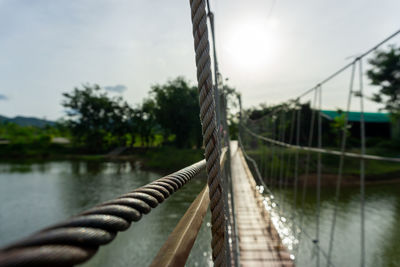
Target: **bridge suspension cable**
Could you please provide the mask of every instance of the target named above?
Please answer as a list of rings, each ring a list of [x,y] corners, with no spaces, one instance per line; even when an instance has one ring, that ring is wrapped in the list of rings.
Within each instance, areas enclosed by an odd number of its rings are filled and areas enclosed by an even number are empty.
[[[301,98],[310,93],[316,88],[326,83],[334,78],[349,68],[356,62],[362,59],[377,49],[381,46],[389,41],[395,37],[399,34],[400,34],[400,29],[399,29],[375,45],[371,48],[366,51],[359,56],[354,59],[353,61],[347,64],[330,75],[318,83],[317,84],[316,86],[311,88],[307,90],[301,94],[295,99],[297,99]]]
[[[205,9],[206,5],[205,0],[190,0],[192,22],[197,72],[200,108],[200,118],[202,126],[203,142],[205,147],[206,169],[208,180],[210,201],[212,232],[212,240],[211,244],[212,250],[212,255],[215,266],[227,266],[225,239],[226,241],[225,224],[225,205],[223,187],[220,172],[220,168],[219,164],[220,158],[219,137],[217,127],[215,105],[210,64],[209,43],[208,36],[207,17]]]
[[[268,142],[272,144],[277,145],[288,148],[292,148],[297,150],[301,150],[319,153],[328,154],[339,156],[341,155],[341,151],[337,150],[326,149],[307,146],[294,145],[287,143],[281,142],[281,141],[266,137],[256,133],[245,126],[243,126],[244,130],[248,132],[250,135]],[[400,163],[400,158],[389,157],[367,154],[362,154],[350,152],[344,152],[344,156],[352,158],[364,159],[365,160],[375,160],[382,161],[395,162]]]

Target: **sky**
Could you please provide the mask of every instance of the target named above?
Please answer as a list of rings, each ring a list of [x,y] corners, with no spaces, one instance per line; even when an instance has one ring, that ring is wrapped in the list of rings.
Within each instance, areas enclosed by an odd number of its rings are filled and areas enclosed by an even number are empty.
[[[145,99],[152,85],[161,84],[178,76],[184,76],[194,84],[196,80],[196,74],[189,1],[165,0],[72,0],[65,1],[42,0],[0,0],[0,115],[13,116],[33,116],[55,120],[65,115],[62,105],[62,93],[87,83],[100,85],[112,95],[121,95],[133,106]],[[295,97],[310,88],[358,55],[376,44],[400,28],[400,0],[342,0],[332,1],[310,0],[299,1],[291,0],[210,0],[211,7],[215,14],[217,51],[220,71],[229,84],[242,93],[244,107],[256,106],[261,103],[276,104]],[[323,86],[322,106],[326,109],[343,107],[347,94],[350,75],[348,71],[333,81]],[[373,111],[379,107],[375,104],[367,101],[366,110]],[[376,88],[367,86],[365,94],[372,94]],[[400,36],[388,43],[400,45]],[[364,76],[364,84],[368,86],[368,80]],[[369,68],[365,61],[364,70]],[[357,103],[351,109],[357,109]]]

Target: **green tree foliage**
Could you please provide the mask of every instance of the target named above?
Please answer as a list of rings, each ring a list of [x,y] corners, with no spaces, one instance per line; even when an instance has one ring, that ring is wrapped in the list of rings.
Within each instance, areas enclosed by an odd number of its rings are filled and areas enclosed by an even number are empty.
[[[375,102],[384,104],[384,109],[395,115],[400,116],[400,48],[393,45],[389,47],[389,50],[380,50],[376,51],[375,56],[368,61],[372,67],[367,71],[367,75],[371,81],[371,85],[379,86],[379,93],[375,93],[372,98]]]
[[[83,89],[76,88],[70,93],[63,93],[65,99],[62,104],[67,110],[68,120],[67,122],[70,128],[76,144],[85,146],[91,151],[98,152],[103,151],[108,148],[109,143],[114,143],[117,145],[125,145],[126,141],[126,134],[132,130],[130,126],[130,119],[129,115],[133,113],[130,106],[119,97],[111,98],[97,85],[83,85]]]
[[[154,110],[155,118],[158,123],[164,130],[164,136],[175,135],[175,145],[180,148],[186,147],[186,148],[195,146],[200,147],[202,141],[201,128],[199,116],[198,91],[196,87],[192,87],[184,78],[180,77],[170,81],[165,84],[152,86],[150,94],[153,98],[154,102]]]
[[[46,146],[50,143],[51,139],[51,135],[44,129],[38,127],[30,126],[20,126],[14,123],[9,123],[7,122],[0,125],[0,138],[9,141],[13,145],[21,145],[32,144],[34,143],[38,145],[42,145]]]
[[[339,147],[341,143],[343,132],[344,130],[348,138],[349,136],[350,138],[351,132],[350,133],[351,124],[348,124],[346,128],[346,113],[339,109],[337,112],[341,115],[340,116],[335,117],[331,123],[330,122],[331,132],[334,134],[335,138],[336,145]]]
[[[179,148],[186,148],[201,147],[202,143],[201,125],[199,117],[198,90],[182,77],[178,77],[165,83],[152,86],[148,98],[135,108],[131,108],[121,97],[111,98],[97,85],[83,85],[83,88],[75,88],[72,92],[63,94],[65,98],[62,104],[67,110],[67,123],[73,137],[74,143],[87,149],[92,152],[99,152],[109,150],[116,146],[131,145],[140,145],[144,147],[154,146],[168,140],[173,142]],[[224,86],[220,92],[227,97],[228,102],[232,103],[236,93],[234,89]]]
[[[146,146],[148,147],[153,145],[155,137],[157,130],[160,130],[156,121],[155,114],[155,102],[151,99],[145,99],[140,107],[136,109],[132,110],[132,132],[136,131],[139,136],[140,136],[141,146]],[[132,145],[134,144],[132,141]]]
[[[10,159],[14,157],[33,156],[45,156],[49,154],[49,150],[57,153],[65,148],[51,142],[54,137],[69,137],[69,132],[61,123],[57,123],[53,126],[47,125],[43,127],[33,126],[22,126],[12,122],[0,122],[0,140],[3,144],[0,145],[0,158],[5,157],[6,159]]]
[[[379,92],[374,94],[371,99],[376,102],[384,105],[383,109],[391,113],[392,123],[392,137],[396,140],[400,141],[400,47],[396,47],[395,45],[391,45],[388,50],[378,50],[373,57],[369,61],[372,67],[367,71],[367,75],[371,81],[371,84],[379,87]]]
[[[222,85],[220,85],[220,90],[221,100],[220,98],[221,106],[223,101],[225,102],[226,108],[226,119],[228,124],[228,128],[231,140],[232,139],[238,140],[238,133],[239,113],[234,111],[238,111],[238,98],[241,94],[236,91],[236,89],[226,84]],[[221,118],[223,112],[221,110]]]
[[[62,123],[63,122],[58,122],[53,126],[47,125],[43,127],[31,126],[21,126],[15,123],[9,122],[2,122],[0,125],[0,140],[4,140],[8,142],[13,145],[29,145],[33,144],[37,146],[45,146],[49,145],[53,137],[68,137],[69,135],[68,131]]]

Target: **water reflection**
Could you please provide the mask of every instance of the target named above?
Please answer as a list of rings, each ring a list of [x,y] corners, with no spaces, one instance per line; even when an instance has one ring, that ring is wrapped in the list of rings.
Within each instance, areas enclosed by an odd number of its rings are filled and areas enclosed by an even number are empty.
[[[395,183],[390,185],[372,185],[367,187],[365,200],[366,204],[366,266],[397,266],[400,259],[400,231],[398,224],[400,217],[400,185]],[[292,189],[282,190],[284,197],[278,197],[279,204],[267,194],[264,202],[266,209],[271,212],[273,220],[279,231],[283,240],[296,256],[297,266],[308,266],[315,265],[317,249],[315,241],[316,221],[316,189],[308,188],[305,200],[302,230],[301,234],[295,234],[300,232],[299,226],[302,214],[300,195],[295,203],[297,207],[294,211],[294,195]],[[344,187],[342,191],[339,203],[333,249],[332,260],[334,266],[356,266],[360,264],[360,225],[361,221],[360,208],[360,195],[358,187]],[[335,205],[334,188],[323,187],[321,191],[320,237],[319,244],[322,250],[328,250],[333,212]],[[326,260],[321,251],[321,264],[325,266]],[[273,188],[274,195],[279,195],[279,188]],[[298,237],[298,244],[295,242]]]

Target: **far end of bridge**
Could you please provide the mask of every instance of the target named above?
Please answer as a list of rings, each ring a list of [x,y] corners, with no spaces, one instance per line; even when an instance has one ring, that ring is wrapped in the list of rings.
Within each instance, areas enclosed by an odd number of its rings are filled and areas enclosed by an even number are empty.
[[[290,254],[283,244],[281,239],[273,223],[269,214],[265,208],[263,202],[264,198],[260,192],[256,189],[256,183],[240,148],[237,141],[231,141],[231,161],[233,188],[237,229],[238,229],[238,242],[240,266],[264,266],[268,267],[275,266],[294,266],[294,262],[290,259]]]

